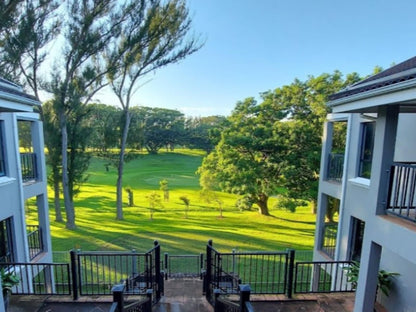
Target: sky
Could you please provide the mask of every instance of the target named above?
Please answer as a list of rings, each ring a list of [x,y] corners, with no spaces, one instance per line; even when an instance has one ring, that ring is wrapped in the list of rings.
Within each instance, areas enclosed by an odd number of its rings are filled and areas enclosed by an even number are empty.
[[[416,55],[416,0],[351,0],[347,1],[329,0],[187,0],[189,10],[193,23],[192,33],[205,43],[202,48],[179,63],[170,65],[155,72],[144,79],[132,102],[135,105],[176,109],[188,116],[230,115],[237,102],[249,97],[256,97],[260,102],[259,94],[292,83],[295,78],[305,80],[311,75],[315,76],[339,70],[345,75],[352,72],[356,72],[363,76],[371,74],[375,66],[387,68]],[[97,98],[105,104],[116,104],[117,100],[109,93],[102,91]]]

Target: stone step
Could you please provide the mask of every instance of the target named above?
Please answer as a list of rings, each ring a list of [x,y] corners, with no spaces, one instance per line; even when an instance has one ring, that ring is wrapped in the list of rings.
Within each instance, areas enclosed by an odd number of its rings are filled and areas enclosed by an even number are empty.
[[[214,308],[210,305],[202,294],[202,280],[198,279],[184,279],[170,279],[165,282],[165,292],[160,302],[153,307],[153,312],[213,312]]]

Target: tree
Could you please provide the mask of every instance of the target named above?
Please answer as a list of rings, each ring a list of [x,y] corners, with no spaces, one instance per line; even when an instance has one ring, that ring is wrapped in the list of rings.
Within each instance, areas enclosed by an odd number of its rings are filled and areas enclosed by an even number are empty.
[[[250,98],[238,103],[229,118],[230,126],[223,131],[221,140],[213,152],[204,158],[202,165],[199,169],[201,186],[209,176],[210,184],[224,191],[246,196],[259,207],[259,212],[264,215],[269,215],[268,204],[267,204],[269,196],[275,194],[277,187],[281,185],[282,171],[285,165],[283,157],[286,153],[287,147],[284,139],[285,135],[283,126],[278,133],[273,129],[274,121],[266,115],[273,112],[265,112],[262,105],[258,105],[254,98]]]
[[[40,68],[46,59],[49,52],[48,46],[56,37],[59,33],[61,24],[57,16],[56,11],[58,7],[58,3],[54,0],[35,0],[33,1],[7,1],[8,5],[3,2],[0,6],[0,11],[5,13],[12,18],[15,13],[19,18],[18,22],[6,22],[6,27],[1,31],[0,50],[2,56],[0,59],[0,70],[2,75],[31,89],[36,97],[39,98],[39,92],[42,88],[41,86],[44,82],[39,74]]]
[[[318,189],[321,152],[321,131],[329,109],[326,104],[328,100],[328,96],[336,92],[350,84],[359,81],[360,77],[355,73],[347,75],[345,79],[339,71],[335,71],[331,74],[324,73],[316,77],[310,76],[307,81],[303,82],[296,80],[291,84],[277,89],[273,92],[263,94],[265,104],[269,106],[269,110],[284,113],[283,117],[285,118],[288,129],[286,139],[289,147],[287,158],[287,165],[282,173],[284,177],[284,186],[287,192],[281,196],[288,197],[285,199],[294,201],[287,206],[295,207],[306,200],[312,202],[312,210],[316,212],[316,202]]]
[[[59,125],[55,112],[53,109],[53,105],[52,101],[48,101],[42,104],[45,144],[48,151],[46,159],[47,164],[50,166],[51,170],[48,177],[48,183],[52,186],[54,193],[55,222],[63,222],[63,219],[61,211],[60,196],[60,187],[61,177],[62,177],[60,168],[61,160],[61,137]]]
[[[222,116],[209,116],[207,117],[193,117],[186,119],[185,123],[186,143],[190,148],[195,148],[205,150],[208,154],[213,150],[215,146],[219,141],[221,136],[220,133],[226,121],[226,118]]]
[[[161,190],[163,191],[164,197],[164,201],[168,202],[169,200],[169,192],[168,181],[166,179],[162,179],[164,180],[159,181],[160,189]]]
[[[18,23],[19,11],[18,9],[20,4],[24,1],[22,0],[16,0],[14,1],[1,1],[0,4],[0,33],[3,38],[4,31],[15,26]]]
[[[57,114],[61,136],[62,184],[66,214],[66,227],[73,230],[76,226],[73,199],[73,191],[70,187],[74,185],[70,180],[68,161],[68,119],[72,111],[88,103],[95,93],[105,86],[104,78],[109,69],[102,66],[104,49],[111,38],[118,35],[117,31],[120,23],[123,19],[115,8],[115,1],[109,0],[95,2],[72,0],[68,2],[68,7],[64,21],[64,47],[62,56],[63,62],[56,63],[55,73],[49,86],[49,90],[54,96],[54,108]],[[113,9],[115,13],[110,13]]]
[[[120,109],[111,105],[99,104],[94,103],[88,105],[90,113],[88,115],[88,126],[87,126],[90,130],[91,134],[89,146],[97,150],[102,154],[106,154],[109,148],[112,148],[117,146],[119,135],[119,127],[121,115]]]
[[[188,213],[190,204],[190,200],[187,196],[183,195],[184,196],[180,196],[179,199],[184,203],[185,207],[185,218],[188,218]]]
[[[287,190],[282,195],[295,202],[283,201],[293,209],[294,204],[301,203],[305,200],[310,200],[315,204],[319,175],[321,144],[321,128],[328,112],[326,104],[328,95],[337,91],[352,81],[358,80],[358,75],[354,74],[348,75],[344,81],[340,72],[336,71],[332,74],[323,74],[317,77],[311,77],[305,82],[296,79],[293,83],[262,94],[263,103],[258,104],[254,99],[250,98],[238,103],[228,120],[229,124],[222,133],[221,140],[214,150],[204,160],[199,170],[201,185],[204,177],[208,175],[214,180],[219,189],[244,196],[257,205],[261,214],[269,215],[268,200],[271,195],[279,194],[279,187]]]
[[[144,145],[149,154],[157,154],[162,147],[166,147],[167,150],[173,150],[175,145],[181,141],[179,140],[183,137],[184,129],[184,115],[176,110],[160,108],[143,108],[144,112]]]
[[[149,205],[150,219],[153,220],[153,215],[156,207],[164,208],[163,207],[163,205],[161,201],[161,196],[155,192],[154,191],[152,192],[145,197],[149,200]]]
[[[108,48],[108,60],[107,65],[109,69],[108,79],[114,93],[117,97],[122,108],[124,119],[123,129],[121,133],[117,185],[117,219],[123,219],[122,200],[122,184],[125,151],[131,117],[130,111],[131,99],[138,86],[139,80],[148,74],[162,67],[179,61],[198,50],[201,46],[194,38],[187,39],[188,33],[191,27],[191,21],[184,0],[176,0],[165,1],[157,0],[146,0],[140,1],[132,0],[126,2],[123,8],[125,19],[121,26],[120,36],[114,38]]]

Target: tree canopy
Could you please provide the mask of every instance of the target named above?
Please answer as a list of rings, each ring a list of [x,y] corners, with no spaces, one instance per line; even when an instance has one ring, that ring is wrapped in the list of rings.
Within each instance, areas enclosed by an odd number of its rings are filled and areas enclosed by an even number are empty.
[[[359,80],[358,75],[350,73],[344,81],[340,72],[336,71],[332,74],[323,74],[317,77],[310,76],[307,81],[303,82],[297,79],[293,83],[274,90],[262,93],[262,102],[258,103],[253,97],[237,103],[235,108],[228,120],[228,126],[223,130],[221,139],[215,148],[204,160],[199,170],[201,187],[212,188],[241,195],[258,206],[260,214],[269,215],[268,197],[281,193],[285,196],[295,199],[315,200],[319,169],[321,146],[321,131],[328,109],[325,104],[328,96],[350,83]]]

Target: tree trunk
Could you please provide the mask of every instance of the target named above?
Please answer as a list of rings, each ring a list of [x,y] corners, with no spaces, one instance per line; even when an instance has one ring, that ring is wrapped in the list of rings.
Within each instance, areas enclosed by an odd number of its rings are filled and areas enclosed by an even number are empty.
[[[60,199],[59,178],[60,180],[59,170],[56,168],[54,168],[53,171],[53,180],[54,186],[53,184],[54,192],[54,199],[55,217],[55,221],[58,222],[63,222],[62,214],[61,212]]]
[[[116,218],[118,220],[123,220],[123,214],[122,199],[123,195],[122,190],[123,183],[122,182],[124,166],[124,159],[126,144],[128,133],[129,126],[131,118],[130,111],[129,113],[128,108],[125,112],[125,123],[122,135],[121,141],[121,145],[119,157],[118,170],[118,175],[116,187],[117,187],[116,194],[116,209],[117,207]]]
[[[76,229],[75,220],[75,215],[73,203],[71,199],[69,187],[68,166],[68,157],[67,150],[68,142],[67,125],[65,113],[61,112],[60,115],[60,121],[62,140],[62,183],[65,209],[66,213],[66,229]]]
[[[311,212],[312,214],[316,214],[317,212],[317,204],[316,200],[312,200],[311,203]]]
[[[268,196],[264,194],[260,194],[257,201],[257,204],[259,208],[259,213],[263,215],[269,216],[270,215],[268,209]]]

